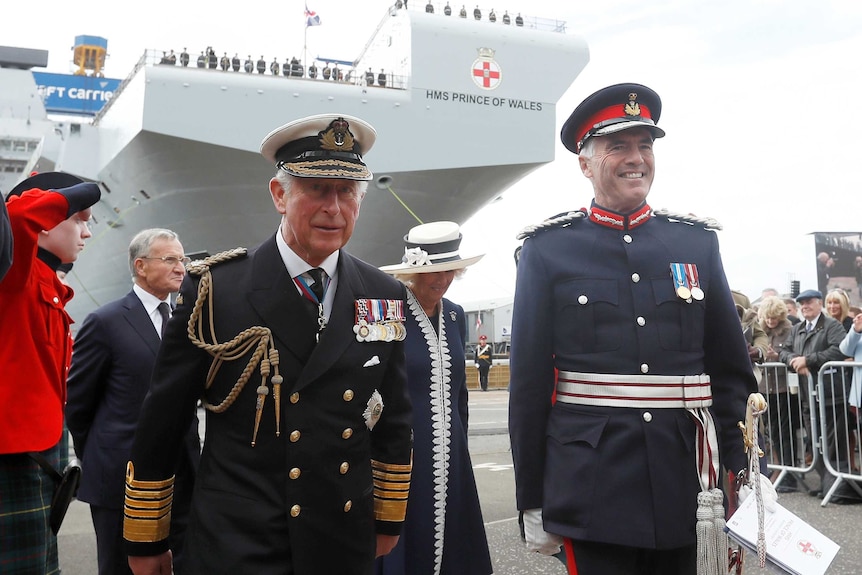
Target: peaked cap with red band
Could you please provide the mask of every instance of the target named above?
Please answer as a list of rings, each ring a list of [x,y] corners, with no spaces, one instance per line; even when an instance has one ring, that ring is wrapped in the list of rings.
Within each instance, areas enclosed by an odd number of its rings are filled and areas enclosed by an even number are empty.
[[[593,136],[601,136],[636,127],[646,127],[652,131],[655,138],[663,137],[666,133],[656,125],[661,114],[661,100],[656,92],[643,85],[631,83],[622,83],[604,88],[587,97],[573,112],[563,126],[561,132],[562,143],[570,151],[578,155],[586,139]]]

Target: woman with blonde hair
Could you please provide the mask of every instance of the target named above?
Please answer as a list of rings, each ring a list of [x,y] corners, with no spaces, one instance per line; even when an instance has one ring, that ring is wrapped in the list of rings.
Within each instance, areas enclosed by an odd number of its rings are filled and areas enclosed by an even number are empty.
[[[828,314],[842,324],[846,332],[852,328],[853,324],[853,316],[849,313],[850,304],[848,295],[843,289],[833,289],[828,292],[824,300],[825,309]]]
[[[777,366],[764,369],[764,379],[766,383],[768,407],[767,416],[773,464],[788,467],[797,467],[796,454],[796,431],[800,426],[800,411],[799,396],[788,388],[786,368]],[[775,296],[768,296],[761,301],[758,310],[758,321],[770,340],[765,357],[767,362],[773,363],[778,362],[781,349],[790,335],[792,324],[787,318],[787,307],[783,300]],[[777,488],[780,492],[795,491],[795,487],[781,485]]]

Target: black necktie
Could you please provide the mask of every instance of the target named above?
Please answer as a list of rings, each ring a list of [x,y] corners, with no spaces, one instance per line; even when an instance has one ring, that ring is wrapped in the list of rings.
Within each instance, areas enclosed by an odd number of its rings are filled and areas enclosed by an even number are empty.
[[[163,338],[168,320],[170,317],[170,309],[169,304],[165,302],[161,302],[157,308],[161,316],[162,320],[160,335],[161,338]]]
[[[318,303],[322,303],[324,298],[324,283],[323,279],[326,274],[322,268],[313,268],[308,271],[308,273],[314,281],[310,288],[317,298]]]

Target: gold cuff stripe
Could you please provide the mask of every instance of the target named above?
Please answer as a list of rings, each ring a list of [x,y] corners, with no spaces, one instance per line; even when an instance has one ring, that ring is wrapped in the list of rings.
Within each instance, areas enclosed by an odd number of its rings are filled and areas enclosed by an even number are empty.
[[[170,531],[170,512],[157,521],[136,519],[128,516],[124,517],[123,535],[126,540],[134,542],[152,542],[161,541],[167,539]]]
[[[171,505],[172,501],[167,501],[162,505],[149,503],[142,505],[135,501],[130,501],[126,498],[126,502],[123,508],[128,516],[133,517],[137,517],[141,519],[152,518],[156,518],[171,512]]]
[[[144,500],[159,500],[171,498],[174,490],[173,486],[166,489],[155,491],[135,489],[127,485],[125,489],[125,493],[126,497]]]
[[[375,518],[378,520],[392,522],[399,522],[404,521],[406,515],[407,503],[406,499],[402,501],[397,501],[375,498],[374,504],[375,514]]]
[[[400,482],[396,483],[390,482],[385,482],[374,480],[373,483],[376,491],[383,491],[404,492],[409,491],[410,486],[410,482]]]
[[[153,481],[134,480],[134,465],[130,460],[127,464],[126,483],[127,487],[149,490],[161,490],[173,486],[175,478],[175,475],[165,480]]]
[[[372,468],[375,472],[402,473],[410,473],[412,469],[412,463],[404,464],[396,464],[380,462],[372,459],[371,462]]]

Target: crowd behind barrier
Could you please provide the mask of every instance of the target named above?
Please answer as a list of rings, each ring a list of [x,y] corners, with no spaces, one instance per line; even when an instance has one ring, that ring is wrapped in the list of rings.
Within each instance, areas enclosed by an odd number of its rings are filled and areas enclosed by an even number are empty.
[[[824,364],[818,373],[816,384],[811,376],[796,376],[784,363],[768,362],[761,364],[763,372],[761,391],[767,399],[768,409],[762,420],[761,432],[764,439],[764,450],[768,468],[774,472],[774,483],[779,486],[792,484],[793,480],[809,472],[822,470],[835,478],[822,497],[821,505],[826,506],[843,483],[862,497],[860,463],[862,459],[862,444],[860,440],[860,422],[849,406],[847,400],[852,380],[852,367],[862,367],[861,362],[833,361]],[[800,479],[797,485],[804,485]]]

